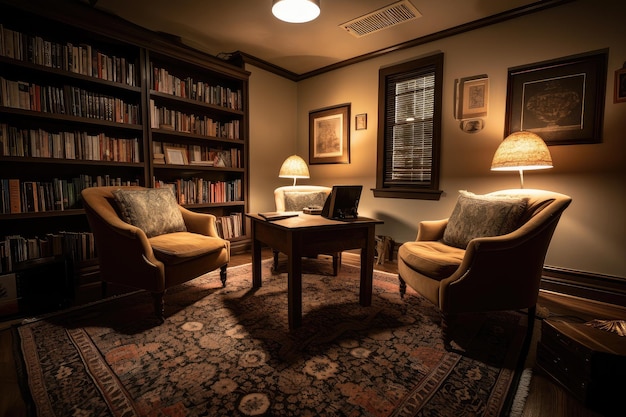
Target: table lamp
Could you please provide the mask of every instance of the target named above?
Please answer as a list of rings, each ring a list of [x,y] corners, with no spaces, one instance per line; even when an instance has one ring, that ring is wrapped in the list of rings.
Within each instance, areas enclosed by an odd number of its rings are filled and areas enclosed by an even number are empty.
[[[279,174],[279,178],[293,178],[293,186],[295,186],[297,178],[310,178],[308,167],[306,163],[300,156],[296,155],[291,155],[284,161],[280,169]]]
[[[519,171],[520,177],[520,188],[524,188],[523,170],[534,170],[552,168],[552,159],[550,153],[546,144],[541,137],[534,133],[526,131],[519,131],[511,134],[500,144],[493,157],[491,168],[492,171]]]

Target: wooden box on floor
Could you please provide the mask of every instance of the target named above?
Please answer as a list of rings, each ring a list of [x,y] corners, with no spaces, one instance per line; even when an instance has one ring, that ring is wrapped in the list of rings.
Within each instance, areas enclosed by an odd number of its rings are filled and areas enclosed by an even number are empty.
[[[616,416],[624,411],[623,398],[626,388],[626,339],[612,332],[595,328],[582,323],[573,323],[551,319],[543,321],[540,341],[537,347],[537,363],[538,367],[588,407],[607,416]]]

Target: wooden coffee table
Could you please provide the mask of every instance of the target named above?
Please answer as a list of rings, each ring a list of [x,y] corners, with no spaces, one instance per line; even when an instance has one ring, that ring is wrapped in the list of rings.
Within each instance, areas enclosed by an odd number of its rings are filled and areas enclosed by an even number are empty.
[[[363,306],[371,305],[375,238],[375,225],[384,223],[378,219],[364,218],[348,221],[343,221],[328,219],[318,215],[301,214],[295,217],[273,221],[268,221],[256,214],[245,214],[251,221],[253,277],[252,282],[254,288],[262,287],[261,248],[263,244],[286,254],[288,258],[288,317],[290,330],[299,327],[302,321],[302,255],[308,253],[328,253],[339,252],[350,249],[361,249],[359,302]]]

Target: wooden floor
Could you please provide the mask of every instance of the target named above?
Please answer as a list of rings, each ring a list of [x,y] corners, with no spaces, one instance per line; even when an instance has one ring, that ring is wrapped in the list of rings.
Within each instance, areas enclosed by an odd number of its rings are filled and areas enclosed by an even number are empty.
[[[533,374],[527,399],[521,417],[601,417],[601,415],[593,412],[585,407],[547,377],[539,373],[534,366],[534,350],[541,326],[538,321],[535,326],[535,332],[526,364],[526,368],[533,368]],[[12,348],[13,341],[10,327],[18,321],[6,321],[0,323],[0,416],[9,417],[26,417],[26,411],[19,389]],[[626,308],[586,301],[581,299],[543,292],[540,292],[539,314],[553,316],[572,316],[583,320],[617,318],[626,319]],[[251,262],[251,255],[248,253],[231,256],[230,267]],[[397,273],[397,263],[393,262],[387,262],[383,265],[375,265],[376,269],[393,273]],[[343,257],[343,263],[353,263],[358,266],[358,258],[349,254]],[[271,251],[263,250],[263,259],[271,257]]]

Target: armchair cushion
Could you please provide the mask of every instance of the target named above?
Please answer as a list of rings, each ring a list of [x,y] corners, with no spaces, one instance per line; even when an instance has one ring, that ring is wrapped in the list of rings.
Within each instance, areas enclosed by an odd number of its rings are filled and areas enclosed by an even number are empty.
[[[461,263],[465,254],[465,250],[450,246],[438,241],[417,241],[413,242],[407,242],[400,246],[398,256],[411,268],[435,280],[441,280],[450,276],[457,270]]]
[[[174,232],[183,232],[187,230],[181,213],[175,197],[170,188],[157,188],[155,189],[127,190],[120,189],[113,191],[113,195],[118,206],[123,220],[143,230],[148,238]]]
[[[322,208],[329,193],[322,191],[285,191],[284,195],[285,201],[285,211],[300,211],[306,207],[317,207]]]
[[[200,234],[187,232],[177,232],[162,234],[148,239],[154,252],[155,257],[162,262],[169,265],[177,264],[198,257],[221,251],[226,248],[228,244],[225,240]]]
[[[513,231],[519,226],[519,221],[527,206],[527,200],[520,198],[501,196],[497,197],[491,196],[478,195],[465,191],[460,191],[460,195],[443,234],[443,243],[458,248],[465,249],[470,241],[475,238],[504,235]]]

